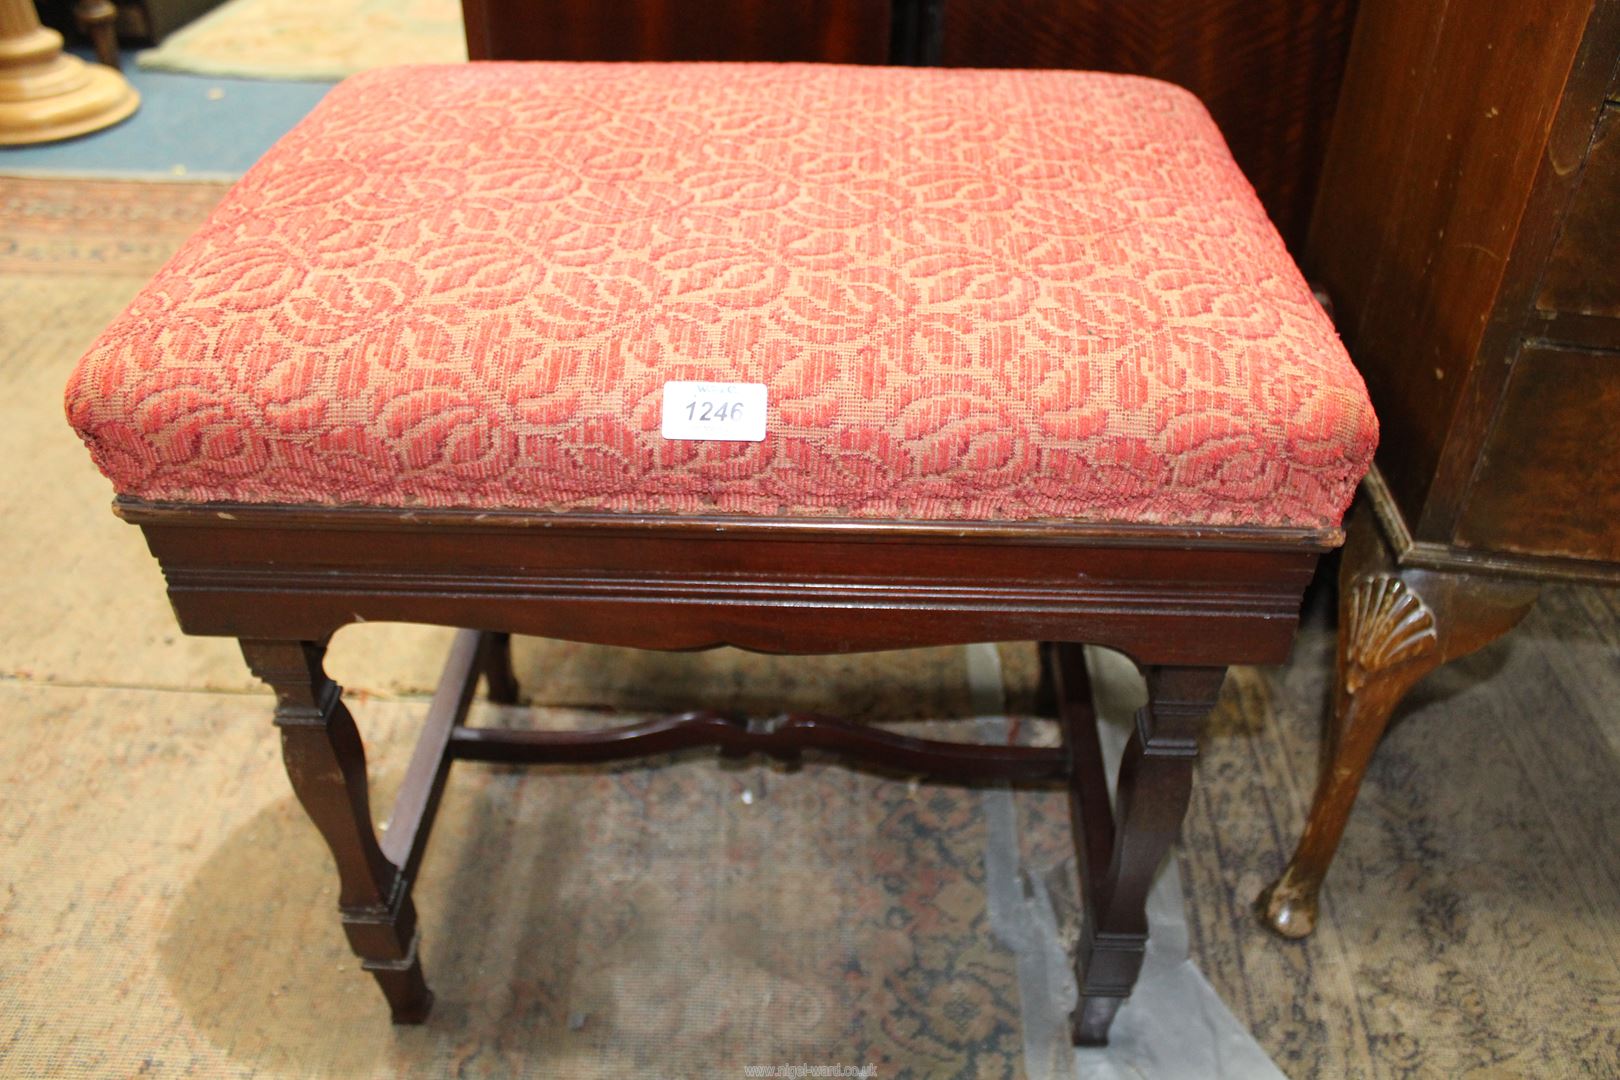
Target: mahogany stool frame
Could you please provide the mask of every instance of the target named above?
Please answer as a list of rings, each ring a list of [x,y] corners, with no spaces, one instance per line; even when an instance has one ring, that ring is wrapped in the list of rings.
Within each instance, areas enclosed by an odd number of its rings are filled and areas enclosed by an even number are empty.
[[[1284,661],[1296,630],[1301,596],[1320,554],[1342,542],[1338,529],[1184,528],[1048,523],[970,523],[156,503],[121,497],[115,511],[143,529],[185,633],[238,637],[250,668],[277,692],[275,718],[292,787],[332,851],[340,879],[339,911],[351,946],[380,985],[397,1023],[424,1021],[433,1001],[422,974],[412,887],[451,762],[461,759],[527,763],[602,762],[712,744],[733,757],[761,752],[791,762],[804,750],[827,752],[861,764],[960,782],[1062,783],[1068,785],[1085,914],[1075,960],[1081,1000],[1073,1018],[1076,1042],[1099,1044],[1140,971],[1147,934],[1145,895],[1188,807],[1200,722],[1216,700],[1228,664]],[[727,645],[778,654],[818,654],[1005,641],[1041,641],[1044,701],[1061,718],[1062,747],[987,746],[920,739],[813,714],[750,719],[700,711],[586,733],[474,728],[463,723],[480,676],[495,701],[516,702],[508,645],[512,633],[644,649],[691,650]],[[372,828],[363,742],[322,660],[331,634],[358,621],[399,621],[460,627],[383,837]],[[1131,656],[1146,676],[1149,692],[1122,762],[1111,809],[1082,653],[1081,643],[1111,647]]]

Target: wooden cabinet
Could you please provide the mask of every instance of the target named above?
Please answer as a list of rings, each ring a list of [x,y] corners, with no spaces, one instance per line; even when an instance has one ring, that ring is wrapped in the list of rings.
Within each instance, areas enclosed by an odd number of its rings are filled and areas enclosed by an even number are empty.
[[[1533,601],[1537,582],[1552,579],[1620,583],[1620,104],[1620,0],[1546,0],[1533,4],[1362,0],[1305,255],[1306,269],[1335,302],[1341,333],[1367,383],[1383,436],[1342,567],[1335,745],[1295,858],[1266,899],[1268,922],[1293,937],[1310,931],[1319,887],[1370,755],[1400,697],[1421,675],[1506,633]]]
[[[1592,565],[1582,568],[1599,575],[1605,564],[1620,564],[1620,354],[1528,341],[1515,354],[1508,384],[1458,521],[1456,543],[1467,552],[1492,551],[1522,558],[1554,557]]]
[[[1569,0],[1470,7],[1468,17],[1447,18],[1448,5],[1367,0],[1363,4],[1303,263],[1336,304],[1341,332],[1365,378],[1384,431],[1377,464],[1388,495],[1384,502],[1400,548],[1415,543],[1424,562],[1466,565],[1471,554],[1493,554],[1498,527],[1482,529],[1472,501],[1500,516],[1513,512],[1490,487],[1508,466],[1503,456],[1546,457],[1534,440],[1559,438],[1553,427],[1592,428],[1602,394],[1526,425],[1522,409],[1545,397],[1527,384],[1546,381],[1549,362],[1537,343],[1620,351],[1620,140],[1615,107],[1607,104],[1620,47],[1620,13],[1614,0]],[[1556,569],[1527,562],[1539,554],[1610,561],[1613,549],[1574,551],[1519,541],[1512,550],[1516,567],[1530,573]],[[1612,497],[1610,493],[1574,489],[1541,494],[1571,500]],[[1608,377],[1600,363],[1584,374],[1594,392]],[[1580,513],[1578,508],[1541,504],[1522,511]]]
[[[1620,250],[1620,106],[1611,101],[1602,109],[1578,187],[1573,195],[1544,274],[1536,302],[1537,314],[1550,325],[1561,317],[1576,316],[1607,320],[1612,344],[1613,320],[1620,319],[1620,275],[1614,271]],[[1559,337],[1559,327],[1545,326],[1548,337]],[[1620,87],[1614,87],[1610,94],[1620,94]],[[1600,334],[1605,326],[1593,326]]]
[[[688,3],[670,0],[462,0],[470,58],[499,60],[814,61],[884,64],[891,54],[890,25],[896,0],[706,0]]]

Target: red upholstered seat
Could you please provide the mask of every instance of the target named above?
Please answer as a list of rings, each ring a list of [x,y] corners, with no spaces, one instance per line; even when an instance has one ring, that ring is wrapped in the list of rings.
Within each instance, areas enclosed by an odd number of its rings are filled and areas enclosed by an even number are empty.
[[[260,162],[86,355],[68,387],[68,415],[119,492],[149,499],[936,519],[1045,519],[1319,527],[1336,525],[1372,455],[1377,429],[1362,383],[1202,106],[1187,92],[1152,80],[1090,73],[787,66],[481,64],[391,69],[348,79]],[[762,382],[769,387],[768,433],[762,443],[665,441],[659,427],[667,380]]]

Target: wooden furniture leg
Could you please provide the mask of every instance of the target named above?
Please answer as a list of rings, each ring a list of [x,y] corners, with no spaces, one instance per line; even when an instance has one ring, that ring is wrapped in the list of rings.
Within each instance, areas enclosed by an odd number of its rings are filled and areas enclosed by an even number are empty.
[[[1263,923],[1289,939],[1306,937],[1315,929],[1321,885],[1336,851],[1370,759],[1397,705],[1416,682],[1438,667],[1484,647],[1518,624],[1534,603],[1539,589],[1533,582],[1399,566],[1381,537],[1375,515],[1364,505],[1352,517],[1340,571],[1339,622],[1334,708],[1317,789],[1297,849],[1281,877],[1262,893],[1256,904]]]
[[[1081,646],[1064,644],[1056,646],[1055,680],[1070,763],[1070,801],[1081,880],[1084,916],[1075,960],[1080,999],[1073,1017],[1073,1041],[1078,1045],[1104,1045],[1113,1017],[1135,984],[1143,962],[1147,938],[1146,898],[1153,879],[1180,829],[1190,795],[1199,724],[1214,705],[1225,675],[1225,667],[1147,667],[1149,701],[1137,712],[1136,727],[1121,761],[1114,807],[1110,811],[1100,748]]]
[[[486,681],[489,701],[497,704],[514,705],[520,703],[521,689],[513,670],[511,662],[510,633],[492,633],[486,635],[479,656],[479,668]]]
[[[31,0],[0,0],[0,145],[22,145],[68,138],[104,128],[131,115],[140,99],[119,72],[99,65],[88,65],[75,56],[62,52],[62,35],[41,25]]]
[[[1301,596],[1319,556],[1339,535],[1250,530],[1184,532],[1076,524],[994,525],[710,518],[337,508],[150,504],[123,497],[118,512],[142,526],[187,633],[239,636],[249,664],[278,693],[277,718],[293,788],[333,851],[342,884],[340,908],[351,943],[380,984],[398,1021],[421,1021],[431,1002],[416,957],[416,916],[409,898],[451,766],[458,760],[563,766],[632,760],[708,746],[735,758],[760,754],[791,764],[807,750],[896,774],[953,782],[1062,785],[1071,795],[1085,913],[1076,959],[1081,995],[1073,1035],[1098,1044],[1141,969],[1147,931],[1144,899],[1187,806],[1199,718],[1212,706],[1228,663],[1280,663],[1287,655]],[[1000,641],[1043,641],[1042,702],[1061,716],[1062,747],[932,740],[816,713],[747,715],[698,709],[579,731],[466,723],[480,679],[497,699],[518,694],[509,659],[511,633],[668,652],[732,646],[773,654],[812,655]],[[384,830],[372,829],[362,744],[337,687],[322,669],[324,644],[338,628],[362,621],[448,622],[454,618],[478,628],[458,630]],[[1140,658],[1151,691],[1119,771],[1117,813],[1110,803],[1082,650],[1079,639]]]
[[[90,38],[99,63],[116,70],[121,68],[118,46],[116,23],[117,11],[111,0],[76,0],[74,7],[74,16],[77,27]]]
[[[1039,717],[1056,718],[1060,716],[1057,667],[1063,660],[1063,646],[1056,642],[1038,642],[1037,653],[1039,663],[1037,684],[1034,691],[1032,706],[1033,712]],[[1084,668],[1082,664],[1080,675],[1084,676]]]
[[[1043,668],[1064,729],[1064,748],[960,744],[902,736],[831,717],[797,714],[755,719],[703,712],[685,713],[588,732],[558,732],[469,727],[463,722],[478,679],[496,673],[491,686],[516,690],[505,666],[510,635],[495,632],[459,630],[381,843],[371,827],[364,749],[337,685],[323,672],[324,645],[314,641],[242,641],[251,668],[276,690],[285,759],[295,792],[331,848],[341,880],[340,910],[352,946],[382,987],[397,1023],[421,1022],[432,1005],[417,956],[416,915],[409,895],[450,765],[460,759],[540,764],[626,760],[696,746],[718,746],[724,756],[744,757],[760,753],[791,762],[807,747],[898,771],[966,781],[1066,782],[1069,792],[1085,913],[1075,961],[1082,996],[1074,1018],[1075,1042],[1101,1046],[1114,1015],[1139,976],[1147,938],[1145,903],[1151,881],[1179,829],[1189,797],[1199,720],[1213,704],[1226,669],[1206,667],[1149,667],[1149,695],[1120,767],[1116,812],[1110,807],[1094,709],[1081,645],[1043,643]]]
[[[340,881],[339,907],[350,946],[381,987],[396,1023],[418,1023],[426,1018],[432,999],[420,969],[415,911],[405,874],[382,852],[373,829],[367,785],[365,752],[354,722],[341,699],[341,688],[323,672],[324,642],[243,640],[241,646],[249,666],[277,695],[275,722],[280,730],[285,765],[297,797],[322,834],[336,862]]]

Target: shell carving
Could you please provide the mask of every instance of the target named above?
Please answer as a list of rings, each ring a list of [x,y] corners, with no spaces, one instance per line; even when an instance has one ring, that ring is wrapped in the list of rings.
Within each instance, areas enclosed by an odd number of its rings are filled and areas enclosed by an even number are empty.
[[[1343,629],[1346,659],[1351,669],[1351,690],[1360,682],[1359,674],[1376,672],[1427,654],[1437,647],[1434,617],[1419,597],[1397,578],[1381,576],[1357,581],[1351,588]]]

